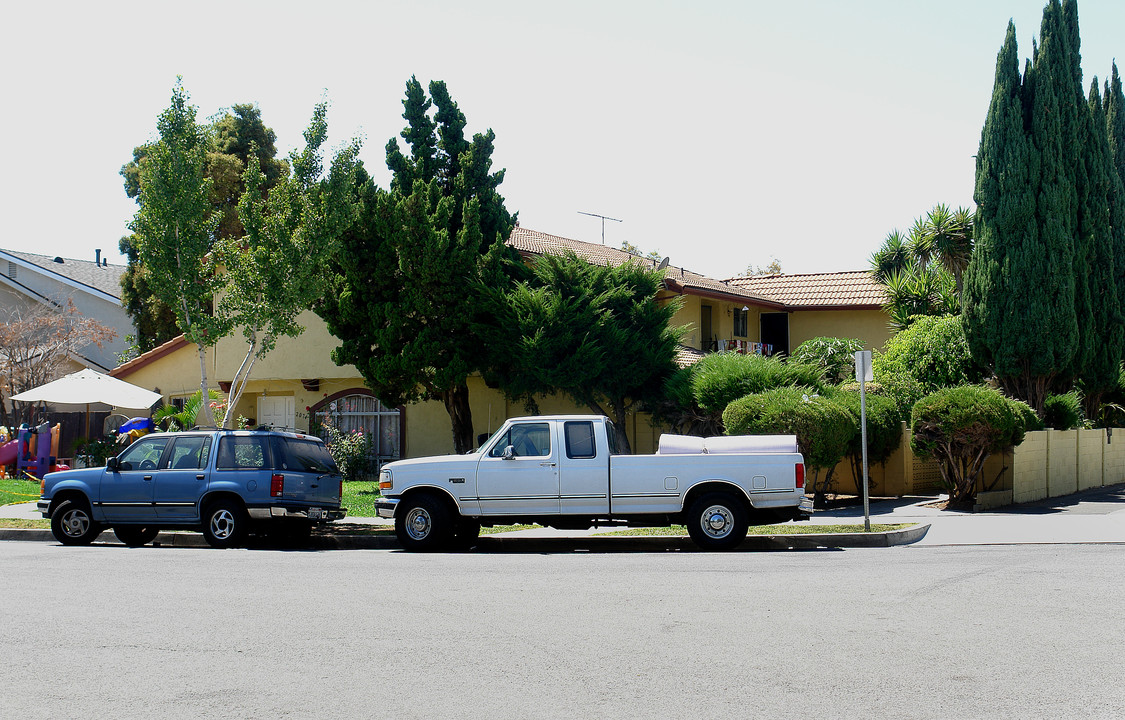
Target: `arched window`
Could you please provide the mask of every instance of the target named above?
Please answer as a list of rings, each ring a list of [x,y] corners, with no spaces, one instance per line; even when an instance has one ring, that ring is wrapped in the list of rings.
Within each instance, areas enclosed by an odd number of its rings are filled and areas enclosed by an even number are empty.
[[[401,458],[402,436],[402,414],[400,409],[386,407],[366,389],[357,389],[342,392],[324,399],[311,409],[318,426],[328,422],[342,432],[362,431],[372,439],[373,458],[378,466]]]

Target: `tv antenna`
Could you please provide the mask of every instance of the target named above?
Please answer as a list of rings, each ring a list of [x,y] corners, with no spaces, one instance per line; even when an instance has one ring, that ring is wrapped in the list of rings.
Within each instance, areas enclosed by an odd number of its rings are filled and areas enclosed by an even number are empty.
[[[605,244],[604,234],[605,228],[605,221],[609,220],[617,222],[623,222],[622,220],[598,214],[578,211],[579,214],[600,218],[601,220],[602,239],[601,244]]]

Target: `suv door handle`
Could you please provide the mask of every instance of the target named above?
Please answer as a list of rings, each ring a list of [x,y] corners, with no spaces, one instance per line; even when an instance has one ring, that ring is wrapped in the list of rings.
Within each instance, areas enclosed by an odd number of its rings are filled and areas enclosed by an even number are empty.
[[[204,480],[206,476],[204,475],[206,474],[197,474],[196,477],[197,480]]]
[[[142,477],[144,481],[150,481],[152,480],[152,476],[150,475],[146,475]]]
[[[540,465],[542,467],[555,467],[556,463],[552,462],[541,462]]]

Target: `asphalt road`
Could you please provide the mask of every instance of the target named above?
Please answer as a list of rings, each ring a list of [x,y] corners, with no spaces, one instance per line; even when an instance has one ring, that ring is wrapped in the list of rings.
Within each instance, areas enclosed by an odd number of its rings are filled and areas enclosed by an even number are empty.
[[[1125,716],[1125,566],[1120,545],[953,547],[716,554],[694,552],[422,555],[370,550],[316,552],[101,546],[79,548],[24,542],[0,542],[0,600],[8,618],[0,630],[0,655],[5,665],[0,691],[1,717],[586,718],[696,717],[1111,718]]]

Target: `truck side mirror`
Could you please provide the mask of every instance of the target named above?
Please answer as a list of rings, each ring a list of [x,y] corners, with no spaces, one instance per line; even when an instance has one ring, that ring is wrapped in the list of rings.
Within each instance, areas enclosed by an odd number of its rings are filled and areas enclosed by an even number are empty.
[[[513,445],[509,445],[504,448],[501,458],[504,460],[512,460],[515,456],[515,450]]]

